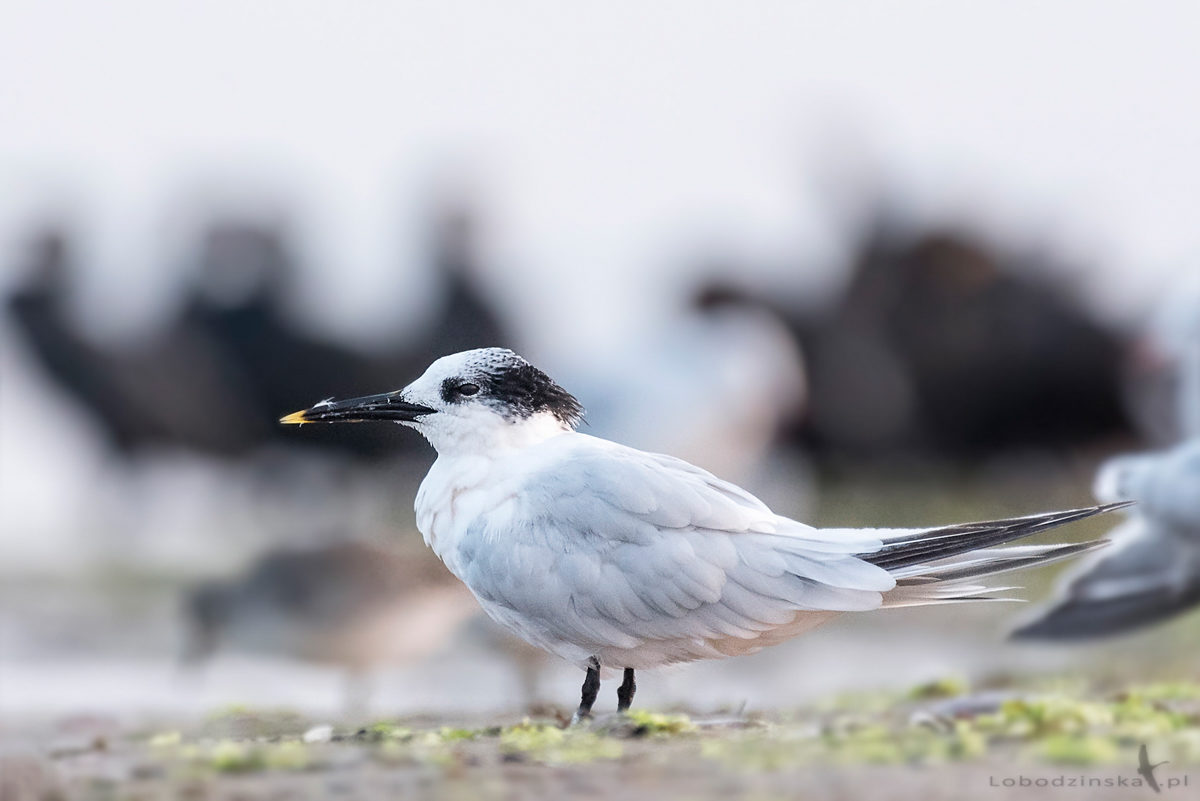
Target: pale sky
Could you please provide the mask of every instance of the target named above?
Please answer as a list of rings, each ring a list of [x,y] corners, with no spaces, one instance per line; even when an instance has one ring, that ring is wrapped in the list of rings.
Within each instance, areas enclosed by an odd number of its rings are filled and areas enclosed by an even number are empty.
[[[1190,3],[980,3],[792,2],[772,3],[206,2],[9,0],[0,14],[0,244],[42,208],[67,207],[79,221],[90,249],[89,309],[122,309],[118,325],[135,326],[162,305],[172,279],[161,267],[185,248],[206,203],[284,204],[314,268],[299,290],[308,311],[348,336],[420,318],[420,281],[393,269],[418,254],[419,209],[440,181],[466,174],[489,212],[490,245],[505,278],[496,287],[535,332],[566,332],[563,346],[605,334],[614,314],[647,321],[688,256],[711,246],[771,264],[800,260],[829,269],[839,240],[822,186],[838,168],[829,161],[843,139],[877,165],[917,215],[975,218],[1014,237],[1041,241],[1095,269],[1092,298],[1109,310],[1141,310],[1181,271],[1198,269],[1200,192],[1200,104],[1195,103],[1200,15]]]

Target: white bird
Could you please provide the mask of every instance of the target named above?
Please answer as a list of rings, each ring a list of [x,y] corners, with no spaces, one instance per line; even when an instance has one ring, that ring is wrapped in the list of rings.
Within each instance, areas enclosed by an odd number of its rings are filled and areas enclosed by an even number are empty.
[[[762,310],[732,304],[703,306],[699,300],[684,314],[665,316],[657,329],[642,331],[629,346],[563,366],[568,384],[588,400],[589,431],[643,449],[676,455],[734,481],[753,479],[783,427],[800,416],[806,395],[803,358],[788,330],[776,319]]]
[[[1114,548],[1082,563],[1065,577],[1055,602],[1013,633],[1016,638],[1065,640],[1119,634],[1155,624],[1200,605],[1200,285],[1192,293],[1182,292],[1172,298],[1159,322],[1157,337],[1162,348],[1173,355],[1179,369],[1178,420],[1183,442],[1164,451],[1116,456],[1103,464],[1097,474],[1093,492],[1099,501],[1137,501],[1127,521],[1113,532]]]
[[[975,578],[1052,561],[1089,550],[1099,543],[991,548],[1111,508],[1098,507],[990,522],[926,529],[819,529],[776,514],[748,492],[680,459],[641,451],[574,431],[584,412],[579,402],[542,372],[508,349],[486,348],[442,357],[403,390],[314,407],[282,418],[288,424],[391,420],[418,430],[439,453],[416,496],[416,520],[426,542],[468,588],[491,617],[526,640],[587,670],[576,719],[589,715],[600,686],[601,671],[623,670],[617,710],[627,710],[635,692],[634,671],[663,665],[751,653],[807,631],[842,612],[992,598]]]

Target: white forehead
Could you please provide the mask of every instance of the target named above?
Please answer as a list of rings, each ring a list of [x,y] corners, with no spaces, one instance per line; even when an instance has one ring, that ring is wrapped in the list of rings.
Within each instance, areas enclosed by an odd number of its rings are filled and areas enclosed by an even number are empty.
[[[1098,470],[1093,486],[1093,493],[1097,500],[1107,503],[1129,500],[1141,500],[1145,489],[1144,485],[1158,463],[1159,459],[1152,455],[1124,455],[1109,459]]]
[[[525,362],[522,358],[511,350],[500,348],[482,348],[460,352],[444,356],[434,361],[414,384],[422,386],[438,386],[448,378],[459,377],[468,377],[482,373],[495,373],[508,366]]]

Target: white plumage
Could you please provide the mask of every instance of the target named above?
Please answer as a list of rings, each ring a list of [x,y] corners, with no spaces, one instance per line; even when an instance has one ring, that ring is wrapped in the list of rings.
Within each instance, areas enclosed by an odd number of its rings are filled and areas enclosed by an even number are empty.
[[[416,498],[417,524],[429,545],[470,589],[490,616],[536,645],[589,670],[623,668],[632,686],[632,669],[749,653],[799,634],[842,612],[985,598],[975,578],[1075,554],[1095,544],[988,548],[1096,512],[1102,508],[939,529],[818,529],[776,514],[750,493],[680,459],[644,452],[573,431],[582,410],[575,399],[510,350],[485,349],[439,358],[422,377],[397,393],[336,403],[284,418],[288,422],[396,419],[424,433],[439,453]]]
[[[1113,532],[1114,548],[1081,563],[1060,582],[1057,599],[1014,633],[1019,638],[1065,640],[1116,635],[1156,624],[1200,606],[1200,282],[1173,295],[1157,322],[1155,336],[1157,347],[1170,356],[1178,372],[1177,418],[1184,441],[1163,451],[1119,455],[1106,461],[1098,471],[1093,491],[1100,502],[1136,500],[1127,521]]]
[[[563,432],[522,448],[469,458],[475,469],[461,469],[458,457],[440,457],[423,484],[417,498],[417,525],[449,569],[465,582],[491,616],[547,650],[584,667],[592,656],[603,666],[641,668],[756,651],[764,634],[783,627],[795,634],[824,620],[830,612],[876,609],[897,581],[885,571],[853,555],[880,549],[882,542],[870,532],[845,533],[836,537],[776,515],[750,494],[680,460],[646,453],[575,432]]]

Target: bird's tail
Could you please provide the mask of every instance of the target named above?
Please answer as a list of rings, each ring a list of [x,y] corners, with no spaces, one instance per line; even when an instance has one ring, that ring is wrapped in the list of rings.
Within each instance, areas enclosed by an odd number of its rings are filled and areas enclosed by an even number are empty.
[[[1134,519],[1117,532],[1117,547],[1083,563],[1063,581],[1057,599],[1012,633],[1013,639],[1076,640],[1120,634],[1158,623],[1200,604],[1200,557],[1193,542],[1168,532],[1151,533],[1144,530],[1145,521]]]
[[[878,532],[884,545],[875,552],[859,554],[860,558],[885,569],[896,579],[896,588],[884,594],[883,606],[894,607],[990,600],[1014,600],[1000,594],[1014,587],[992,587],[976,583],[980,578],[1050,563],[1075,556],[1107,544],[1106,539],[1081,543],[996,547],[1066,524],[1125,507],[1127,502],[1024,517],[919,530],[889,530]]]

